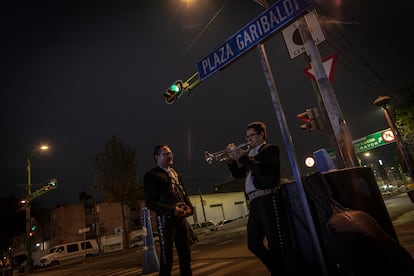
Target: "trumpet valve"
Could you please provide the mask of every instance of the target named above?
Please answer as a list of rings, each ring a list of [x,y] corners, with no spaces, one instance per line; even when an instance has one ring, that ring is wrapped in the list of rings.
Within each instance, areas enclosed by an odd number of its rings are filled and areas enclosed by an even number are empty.
[[[204,155],[205,161],[211,164],[215,161],[221,162],[226,161],[232,159],[230,155],[229,154],[230,151],[239,150],[245,153],[249,148],[249,144],[251,143],[243,143],[245,144],[235,145],[220,151],[212,153],[210,153],[207,151],[204,152]]]
[[[206,161],[207,162],[211,165],[213,163],[214,155],[210,153],[207,151],[205,151],[204,156],[204,157]]]

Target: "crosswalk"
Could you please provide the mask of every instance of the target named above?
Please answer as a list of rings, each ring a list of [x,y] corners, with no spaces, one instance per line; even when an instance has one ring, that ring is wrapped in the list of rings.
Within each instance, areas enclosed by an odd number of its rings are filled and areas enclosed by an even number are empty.
[[[193,262],[192,265],[193,275],[201,276],[222,275],[242,275],[236,272],[243,272],[243,275],[256,275],[253,270],[257,265],[258,261],[253,258],[252,259],[234,260],[228,260],[216,261],[212,262],[211,260],[207,261],[202,260]],[[130,276],[143,275],[154,276],[158,275],[158,272],[143,274],[142,267],[135,267],[133,268],[129,268],[121,269],[123,268],[111,269],[103,270],[94,275],[98,276]],[[178,265],[174,265],[172,271],[172,276],[180,276]]]

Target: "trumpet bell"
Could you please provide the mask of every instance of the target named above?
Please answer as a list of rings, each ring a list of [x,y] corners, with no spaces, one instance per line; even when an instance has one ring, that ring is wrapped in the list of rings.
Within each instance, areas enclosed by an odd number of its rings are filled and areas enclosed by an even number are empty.
[[[214,162],[212,161],[220,162],[227,161],[231,159],[226,149],[213,153],[211,153],[207,151],[204,152],[204,158],[207,163],[211,164]],[[240,144],[234,147],[232,150],[240,149],[246,152],[249,150],[249,144],[251,143],[242,143],[244,144]]]

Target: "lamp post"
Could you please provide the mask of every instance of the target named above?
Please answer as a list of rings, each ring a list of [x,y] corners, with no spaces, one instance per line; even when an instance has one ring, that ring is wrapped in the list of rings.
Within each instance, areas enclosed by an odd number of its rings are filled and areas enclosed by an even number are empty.
[[[31,206],[30,206],[32,198],[31,187],[31,158],[33,157],[33,153],[30,153],[26,160],[27,164],[27,188],[26,209],[26,243],[28,256],[28,260],[26,265],[28,273],[32,271],[32,237],[30,237],[31,227],[32,227],[31,218]],[[46,145],[42,145],[39,149],[41,151],[45,151],[49,149],[50,148]]]
[[[389,111],[387,107],[387,105],[390,101],[390,97],[388,96],[379,96],[374,102],[373,104],[383,109],[385,118],[389,126],[393,132],[396,139],[396,143],[404,163],[406,165],[411,181],[414,181],[414,166],[413,161],[402,140],[397,128],[394,123],[392,119]]]

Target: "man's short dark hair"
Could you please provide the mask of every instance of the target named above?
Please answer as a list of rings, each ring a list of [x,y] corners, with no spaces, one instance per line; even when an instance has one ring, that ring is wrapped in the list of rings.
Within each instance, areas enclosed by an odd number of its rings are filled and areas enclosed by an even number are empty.
[[[156,164],[156,161],[157,163],[155,156],[160,155],[161,151],[161,148],[165,147],[169,147],[168,146],[167,144],[158,144],[160,145],[156,145],[154,148],[153,154],[153,158]]]
[[[257,121],[256,121],[248,124],[246,130],[249,129],[254,129],[258,134],[262,133],[264,134],[264,138],[266,141],[267,130],[266,126],[263,122]]]

